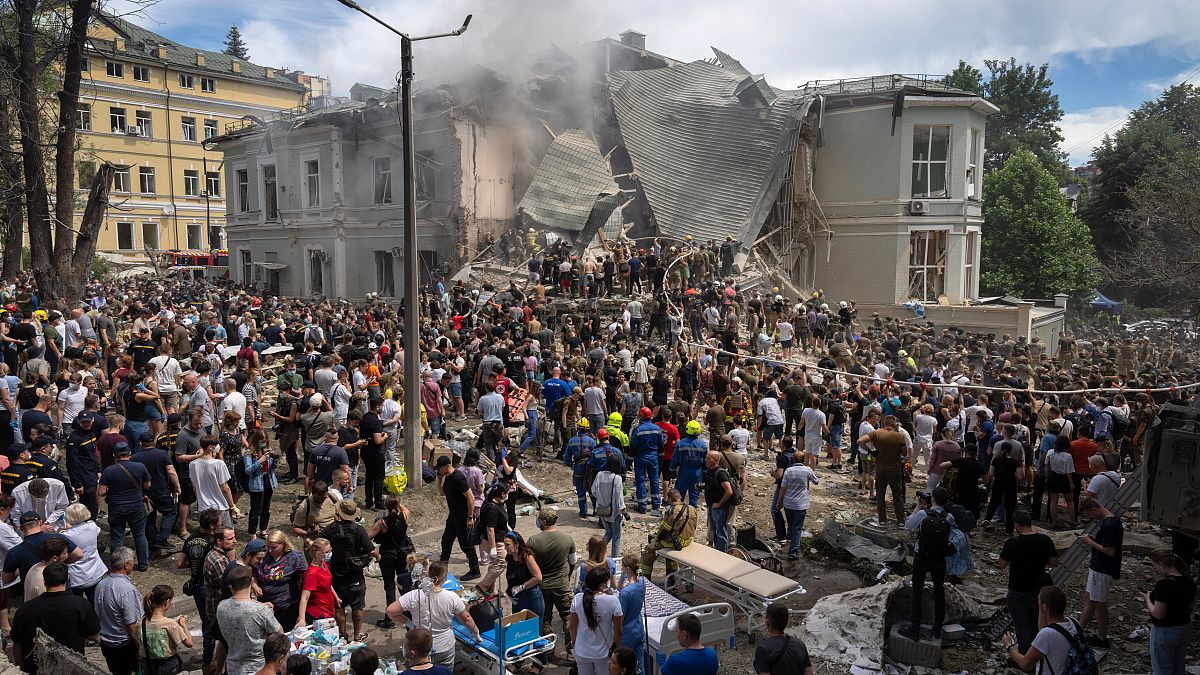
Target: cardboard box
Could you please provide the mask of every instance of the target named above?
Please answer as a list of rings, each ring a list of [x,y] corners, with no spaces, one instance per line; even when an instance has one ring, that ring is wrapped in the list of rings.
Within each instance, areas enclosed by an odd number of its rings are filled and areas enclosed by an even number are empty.
[[[449,457],[453,460],[454,456],[454,452],[449,446],[439,439],[427,439],[423,441],[422,452],[423,458],[429,467],[434,467],[440,455]]]
[[[501,621],[501,628],[503,632],[503,643],[504,649],[536,639],[540,634],[540,617],[528,610],[522,610],[519,612],[504,616]]]

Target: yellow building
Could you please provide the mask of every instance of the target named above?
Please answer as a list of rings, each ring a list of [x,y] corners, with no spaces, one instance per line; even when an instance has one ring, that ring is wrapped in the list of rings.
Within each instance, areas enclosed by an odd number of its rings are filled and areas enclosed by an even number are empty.
[[[78,189],[85,196],[99,160],[118,165],[105,222],[99,234],[97,250],[144,260],[149,252],[224,248],[225,199],[229,188],[222,181],[222,154],[203,143],[249,116],[262,117],[307,104],[309,80],[324,85],[328,80],[255,64],[222,53],[186,47],[115,16],[100,14],[93,23],[82,82],[79,113],[80,149],[77,155]]]

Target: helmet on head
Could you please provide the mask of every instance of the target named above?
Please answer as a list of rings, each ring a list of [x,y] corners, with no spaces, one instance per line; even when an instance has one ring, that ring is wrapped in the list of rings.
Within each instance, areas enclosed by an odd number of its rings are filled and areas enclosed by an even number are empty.
[[[601,440],[607,440],[609,437],[609,431],[605,428],[600,428],[597,432],[597,438]]]
[[[591,427],[589,421],[586,417],[580,419],[577,423],[577,428],[583,430],[587,430]]]
[[[644,419],[650,419],[652,416],[652,410],[648,407],[642,407],[639,412],[641,417]]]
[[[700,434],[702,430],[700,423],[696,420],[689,420],[685,427],[685,433],[689,435],[695,436]]]
[[[622,415],[618,412],[614,412],[608,415],[608,422],[611,424],[620,424],[623,420]]]

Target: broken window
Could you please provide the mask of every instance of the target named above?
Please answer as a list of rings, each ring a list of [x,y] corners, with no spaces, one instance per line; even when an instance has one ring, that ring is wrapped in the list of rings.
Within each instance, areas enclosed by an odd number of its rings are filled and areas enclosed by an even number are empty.
[[[261,168],[263,173],[264,207],[265,221],[275,221],[279,219],[278,198],[277,190],[276,169],[275,165],[265,165]]]
[[[966,236],[966,245],[964,255],[964,300],[974,299],[977,297],[976,278],[976,260],[980,234],[976,232],[969,232]]]
[[[97,163],[93,161],[81,161],[77,163],[76,172],[78,179],[78,188],[81,190],[89,190],[97,172]]]
[[[112,187],[112,192],[129,193],[131,190],[130,166],[117,166],[114,172]]]
[[[249,212],[248,192],[249,186],[248,171],[244,169],[240,169],[235,172],[236,177],[237,191],[236,207],[239,212]]]
[[[395,297],[395,292],[393,258],[391,251],[374,251],[377,281],[376,288],[379,295],[386,297]]]
[[[936,302],[945,290],[945,276],[947,241],[947,232],[943,230],[911,231],[909,251],[910,255],[908,298],[927,302]]]
[[[424,152],[416,151],[415,155],[416,199],[420,201],[432,201],[436,199],[436,180],[438,164],[434,161],[432,152]]]
[[[318,160],[310,160],[305,162],[306,188],[306,207],[319,207],[321,203],[320,190],[320,169]]]
[[[374,204],[388,204],[392,203],[392,195],[391,166],[390,157],[379,157],[373,159],[374,171]]]
[[[948,158],[948,150],[950,138],[950,127],[942,125],[915,125],[914,130],[912,165],[912,198],[949,198],[947,186]]]
[[[310,295],[323,295],[323,270],[324,261],[322,252],[314,250],[309,252],[310,258]]]
[[[967,179],[966,196],[969,198],[979,199],[980,195],[978,187],[980,159],[979,158],[982,151],[982,145],[980,139],[980,131],[973,129],[971,132],[970,163],[967,170]]]

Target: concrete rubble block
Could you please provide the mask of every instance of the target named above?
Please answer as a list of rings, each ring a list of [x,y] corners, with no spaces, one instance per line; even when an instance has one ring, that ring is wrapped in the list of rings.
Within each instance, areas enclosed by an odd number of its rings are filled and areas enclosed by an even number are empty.
[[[1171,550],[1171,543],[1168,538],[1155,532],[1139,531],[1127,527],[1123,535],[1122,550],[1125,555],[1145,556],[1156,550]],[[1084,530],[1080,529],[1067,531],[1044,531],[1054,543],[1060,557],[1075,543]]]
[[[882,547],[865,537],[855,534],[832,518],[827,518],[821,536],[834,547],[845,550],[855,557],[865,559],[877,564],[896,563],[906,560],[907,548],[902,544],[890,549]]]
[[[905,622],[897,622],[891,626],[887,643],[887,656],[891,659],[905,664],[935,668],[939,667],[941,662],[942,640],[937,638],[922,639],[914,640],[902,634],[901,629],[911,624]],[[920,637],[925,638],[923,633]]]

